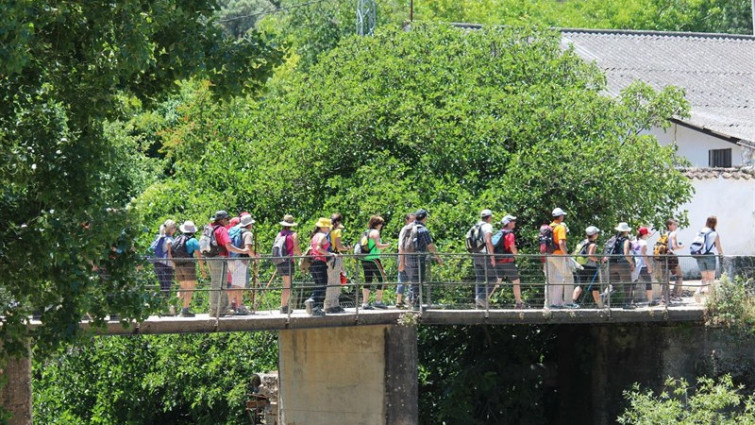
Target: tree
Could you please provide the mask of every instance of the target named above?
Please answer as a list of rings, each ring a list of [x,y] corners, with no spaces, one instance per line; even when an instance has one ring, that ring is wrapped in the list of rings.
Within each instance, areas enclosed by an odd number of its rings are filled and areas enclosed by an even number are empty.
[[[4,18],[0,28],[0,155],[3,159],[0,169],[0,215],[4,224],[0,234],[0,267],[5,273],[0,293],[3,309],[0,329],[1,355],[24,353],[26,337],[35,337],[35,349],[40,353],[79,335],[78,322],[87,311],[100,322],[107,313],[120,313],[123,318],[141,318],[147,313],[150,301],[135,273],[139,256],[132,242],[142,231],[140,217],[127,206],[131,198],[139,194],[153,180],[148,175],[154,170],[117,123],[107,124],[121,113],[123,104],[137,100],[148,106],[175,89],[175,81],[196,75],[211,79],[216,95],[256,91],[281,58],[281,52],[254,32],[241,39],[228,39],[208,20],[217,6],[213,0],[186,2],[166,0],[147,0],[138,2],[17,0],[4,5]],[[41,314],[42,325],[33,332],[27,332],[28,318],[34,311]]]
[[[747,396],[742,394],[743,387],[734,385],[730,376],[726,375],[716,380],[704,377],[698,378],[697,386],[693,387],[685,380],[667,379],[665,390],[656,396],[650,391],[643,391],[637,383],[631,390],[625,392],[625,397],[630,405],[616,421],[620,424],[632,424],[643,425],[675,423],[681,425],[705,424],[740,425],[748,425],[755,424],[755,394]]]

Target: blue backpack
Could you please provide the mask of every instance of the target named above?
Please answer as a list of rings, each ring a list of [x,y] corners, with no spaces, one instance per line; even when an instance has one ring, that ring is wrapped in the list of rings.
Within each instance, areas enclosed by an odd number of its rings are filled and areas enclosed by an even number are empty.
[[[244,249],[244,245],[243,236],[248,230],[242,228],[238,225],[231,227],[228,233],[231,240],[233,246],[240,249]],[[230,257],[249,257],[245,254],[241,254],[230,252]]]
[[[151,244],[149,248],[150,252],[154,253],[154,258],[163,259],[167,258],[167,252],[164,248],[165,244],[164,243],[165,239],[170,236],[164,235],[158,235]]]

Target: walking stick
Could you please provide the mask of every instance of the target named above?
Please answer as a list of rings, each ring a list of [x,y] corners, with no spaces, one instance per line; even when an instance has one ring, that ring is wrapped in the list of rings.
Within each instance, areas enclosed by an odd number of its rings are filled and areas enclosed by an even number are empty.
[[[272,274],[270,279],[265,288],[266,289],[268,289],[271,284],[276,276],[277,274],[277,270],[274,270],[273,274]]]

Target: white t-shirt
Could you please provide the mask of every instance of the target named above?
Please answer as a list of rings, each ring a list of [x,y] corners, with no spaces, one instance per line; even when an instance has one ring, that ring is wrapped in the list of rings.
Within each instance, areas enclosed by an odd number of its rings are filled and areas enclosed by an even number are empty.
[[[673,252],[673,241],[676,237],[677,231],[672,231],[674,232],[669,232],[667,244],[667,248],[669,252]],[[678,241],[677,244],[678,246]]]
[[[632,254],[635,260],[635,268],[640,269],[646,266],[642,254],[642,248],[647,246],[647,240],[643,239],[639,239],[632,242]],[[648,253],[646,249],[646,256]]]
[[[706,246],[704,252],[708,252],[710,253],[717,252],[715,245],[715,241],[718,236],[716,231],[712,230],[706,226],[700,231],[703,233],[711,232],[705,237],[705,242]]]
[[[490,223],[482,221],[481,220],[478,224],[482,223],[481,228],[481,229],[483,236],[483,240],[486,242],[488,237],[486,236],[491,235],[492,238],[493,229],[493,225]],[[487,244],[485,243],[484,248],[478,252],[482,253],[487,253]]]

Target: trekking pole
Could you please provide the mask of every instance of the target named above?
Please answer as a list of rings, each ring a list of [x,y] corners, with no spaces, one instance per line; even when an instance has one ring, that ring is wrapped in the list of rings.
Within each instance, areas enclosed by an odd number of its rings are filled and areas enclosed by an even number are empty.
[[[277,270],[278,269],[274,270],[272,275],[265,288],[266,289],[268,289],[273,281],[277,274]]]

